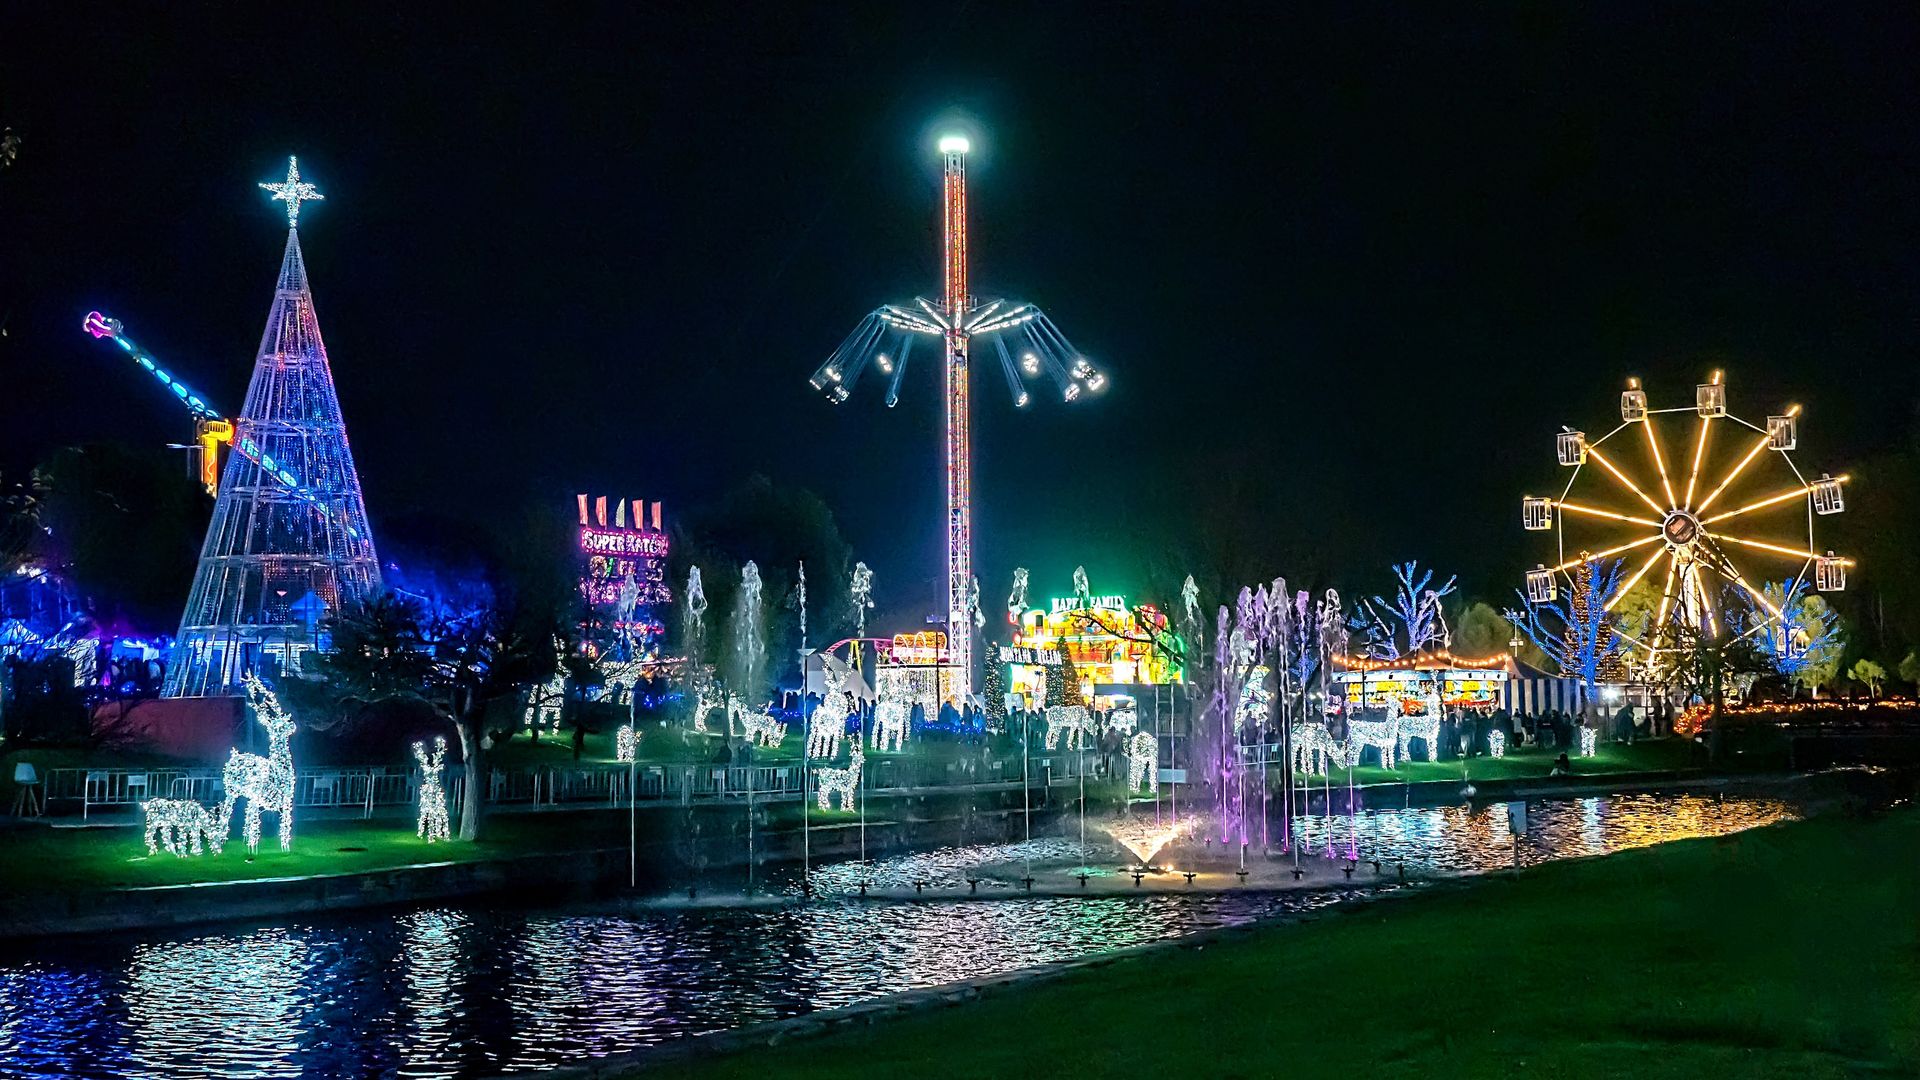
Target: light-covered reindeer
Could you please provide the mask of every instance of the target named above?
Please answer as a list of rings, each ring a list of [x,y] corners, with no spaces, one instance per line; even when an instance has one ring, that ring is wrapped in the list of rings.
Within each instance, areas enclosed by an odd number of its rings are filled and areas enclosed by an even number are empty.
[[[806,757],[832,759],[837,758],[845,735],[847,717],[851,714],[851,699],[844,691],[830,691],[809,717]]]
[[[875,706],[873,719],[872,746],[876,751],[897,752],[903,750],[908,737],[911,714],[909,706],[905,702],[893,701],[884,701]]]
[[[429,843],[450,839],[448,806],[444,783],[446,741],[445,737],[437,737],[431,755],[427,752],[423,742],[412,743],[412,751],[421,768],[422,776],[419,792],[417,834]]]
[[[1372,747],[1378,750],[1382,767],[1390,770],[1394,768],[1395,756],[1398,745],[1398,726],[1395,718],[1390,717],[1382,720],[1370,720],[1352,719],[1348,721],[1348,737],[1346,747],[1347,765],[1358,765],[1365,748]]]
[[[1127,744],[1127,758],[1129,765],[1129,790],[1155,790],[1158,782],[1158,742],[1152,734],[1142,731],[1134,734]]]
[[[735,699],[730,702],[730,708],[738,706],[736,713],[741,734],[756,746],[776,748],[783,743],[788,731],[787,726],[777,718],[766,713],[749,711]]]
[[[156,855],[161,848],[178,857],[202,855],[203,845],[214,854],[221,854],[228,831],[226,818],[216,819],[217,810],[190,800],[158,798],[140,804],[145,817],[145,842],[149,855]]]
[[[1064,740],[1066,750],[1078,750],[1089,744],[1094,733],[1093,725],[1087,709],[1083,706],[1052,705],[1045,708],[1046,721],[1045,749],[1054,750]]]
[[[1305,721],[1292,729],[1293,762],[1295,770],[1302,774],[1322,774],[1331,764],[1346,761],[1345,748],[1333,738],[1324,724],[1318,721]]]
[[[275,694],[250,673],[244,678],[244,686],[256,720],[269,735],[269,752],[265,757],[233,750],[223,770],[224,798],[218,819],[230,828],[232,811],[238,799],[247,800],[244,832],[250,854],[258,850],[263,812],[277,815],[281,850],[290,850],[293,827],[294,770],[289,743],[296,725],[279,703]]]
[[[813,769],[817,782],[817,805],[822,811],[832,809],[829,804],[829,794],[837,796],[838,809],[844,812],[853,810],[864,763],[864,755],[858,741],[853,741],[849,764],[843,768],[834,767]]]

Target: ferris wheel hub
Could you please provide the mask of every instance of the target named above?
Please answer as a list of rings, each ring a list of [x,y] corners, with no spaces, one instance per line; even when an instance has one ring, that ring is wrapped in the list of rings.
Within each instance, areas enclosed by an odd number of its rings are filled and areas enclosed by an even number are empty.
[[[1699,519],[1691,513],[1682,509],[1674,509],[1667,513],[1662,524],[1662,534],[1669,548],[1676,549],[1690,548],[1702,535],[1703,529]]]

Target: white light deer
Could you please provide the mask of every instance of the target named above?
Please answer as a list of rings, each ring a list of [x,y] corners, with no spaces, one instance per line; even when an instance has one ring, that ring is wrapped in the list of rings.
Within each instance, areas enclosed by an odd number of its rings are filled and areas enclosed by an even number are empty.
[[[216,822],[216,811],[197,802],[186,800],[160,798],[140,804],[145,817],[145,842],[149,855],[156,855],[161,847],[177,857],[198,856],[203,852],[203,842],[215,854],[221,854],[227,835],[224,820]]]
[[[1382,767],[1391,770],[1394,766],[1397,743],[1397,724],[1393,718],[1377,721],[1353,719],[1348,722],[1349,735],[1346,748],[1348,765],[1358,765],[1366,747],[1375,747],[1379,752]]]
[[[1417,737],[1425,743],[1425,757],[1428,762],[1436,761],[1439,742],[1440,722],[1438,697],[1427,698],[1426,712],[1418,716],[1402,716],[1397,719],[1396,732],[1399,757],[1403,760],[1412,761],[1409,751],[1409,741]]]
[[[813,770],[817,780],[817,806],[823,811],[831,809],[829,802],[830,793],[838,796],[838,809],[844,812],[853,810],[855,797],[859,785],[864,762],[864,755],[857,740],[852,747],[849,765],[843,768],[820,768]]]
[[[1157,786],[1158,746],[1154,736],[1146,732],[1136,732],[1128,744],[1127,758],[1129,765],[1128,790],[1154,790]]]
[[[264,757],[233,750],[223,770],[224,799],[217,819],[230,828],[233,809],[238,799],[247,799],[244,831],[250,853],[258,850],[263,812],[277,815],[281,850],[290,850],[293,825],[294,768],[289,743],[296,726],[278,702],[276,695],[250,673],[243,683],[256,720],[269,733],[269,754]]]
[[[422,770],[422,778],[419,793],[417,834],[429,843],[450,839],[448,806],[444,783],[445,756],[447,743],[445,737],[437,737],[433,752],[429,756],[422,741],[412,743],[412,751]]]
[[[728,704],[732,715],[737,716],[741,734],[755,745],[776,748],[782,744],[787,734],[787,726],[777,718],[763,712],[751,712],[735,698]]]
[[[1077,705],[1071,706],[1056,705],[1045,708],[1046,724],[1045,748],[1053,751],[1065,735],[1065,749],[1070,750],[1082,749],[1089,741],[1093,733],[1093,726],[1086,707]]]
[[[1303,774],[1322,774],[1331,764],[1346,760],[1345,748],[1329,734],[1324,724],[1317,721],[1310,721],[1293,728],[1292,735],[1294,769]]]
[[[711,685],[703,682],[695,687],[695,698],[692,716],[693,729],[700,734],[713,734],[707,726],[707,717],[716,709],[726,707],[726,698]]]
[[[849,696],[840,691],[830,691],[808,720],[807,758],[837,759],[845,735],[846,721],[851,712]]]
[[[897,752],[902,751],[907,740],[911,715],[909,707],[905,702],[891,701],[879,703],[874,710],[872,740],[873,748],[879,751]]]
[[[1129,708],[1113,710],[1109,715],[1107,722],[1107,729],[1129,735],[1133,734],[1138,728],[1137,710]]]

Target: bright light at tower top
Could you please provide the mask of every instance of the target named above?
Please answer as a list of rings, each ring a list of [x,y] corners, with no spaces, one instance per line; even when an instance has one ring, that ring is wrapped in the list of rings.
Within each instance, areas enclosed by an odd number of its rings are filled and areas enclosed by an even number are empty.
[[[966,154],[970,152],[970,142],[965,136],[954,134],[941,137],[938,142],[938,151],[943,154]]]

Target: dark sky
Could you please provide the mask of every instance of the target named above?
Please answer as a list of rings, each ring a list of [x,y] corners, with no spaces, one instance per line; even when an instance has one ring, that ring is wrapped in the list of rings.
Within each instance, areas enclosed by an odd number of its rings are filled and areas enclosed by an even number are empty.
[[[303,213],[302,246],[374,522],[413,510],[505,517],[536,492],[565,512],[575,490],[664,498],[672,511],[757,471],[822,492],[888,593],[933,599],[939,575],[939,397],[923,355],[894,411],[874,388],[833,409],[805,378],[864,313],[938,288],[937,127],[953,117],[972,124],[975,292],[1034,299],[1113,379],[1101,398],[1013,412],[994,366],[976,375],[980,562],[990,596],[1017,562],[1034,566],[1037,594],[1063,593],[1073,563],[1088,562],[1097,588],[1126,586],[1136,554],[1236,498],[1257,541],[1296,562],[1377,589],[1387,560],[1415,557],[1460,571],[1471,592],[1503,593],[1532,551],[1516,524],[1519,493],[1552,482],[1551,432],[1606,422],[1627,374],[1676,404],[1711,366],[1728,369],[1734,410],[1758,417],[1788,399],[1804,402],[1803,462],[1829,468],[1902,440],[1915,423],[1916,377],[1916,18],[1912,5],[1546,10],[1472,16],[1378,7],[1307,21],[1258,5],[804,8],[763,4],[478,22],[395,4],[332,21],[316,9],[258,5],[147,22],[105,12],[0,16],[0,120],[26,137],[17,166],[0,175],[0,461],[18,463],[66,441],[182,439],[186,421],[116,353],[78,332],[85,311],[103,307],[214,401],[240,401],[280,260],[283,218],[255,183],[279,178],[290,152],[327,197]]]

